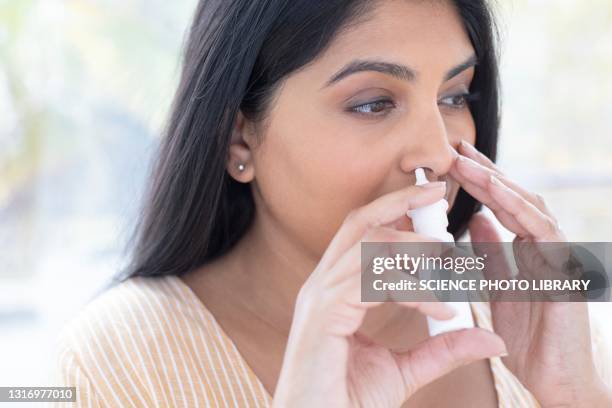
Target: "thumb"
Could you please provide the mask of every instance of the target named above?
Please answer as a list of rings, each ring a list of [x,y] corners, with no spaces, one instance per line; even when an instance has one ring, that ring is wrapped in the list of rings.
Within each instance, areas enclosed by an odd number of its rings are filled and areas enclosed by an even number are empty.
[[[505,343],[496,333],[480,328],[472,328],[453,331],[437,335],[426,340],[410,351],[395,355],[406,386],[406,399],[427,384],[461,366],[466,365],[481,359],[507,355]]]

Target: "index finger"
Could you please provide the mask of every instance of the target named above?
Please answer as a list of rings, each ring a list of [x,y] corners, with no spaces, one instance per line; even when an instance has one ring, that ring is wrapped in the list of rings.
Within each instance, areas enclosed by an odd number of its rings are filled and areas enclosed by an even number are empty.
[[[406,215],[407,211],[431,204],[443,198],[445,191],[445,182],[431,182],[420,186],[413,185],[382,196],[364,206],[350,212],[331,241],[320,262],[322,266],[331,266],[359,239],[360,239],[368,228],[381,226],[392,222]]]

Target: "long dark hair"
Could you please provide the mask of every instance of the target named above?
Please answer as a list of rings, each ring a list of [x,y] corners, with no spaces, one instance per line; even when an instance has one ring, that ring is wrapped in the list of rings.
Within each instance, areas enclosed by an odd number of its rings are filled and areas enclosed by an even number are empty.
[[[342,30],[360,21],[378,1],[366,0],[200,0],[189,32],[184,54],[181,77],[164,138],[159,148],[144,206],[133,240],[134,244],[131,262],[118,279],[140,276],[180,275],[225,253],[241,238],[253,220],[255,209],[250,186],[233,180],[226,171],[229,143],[237,114],[240,110],[247,119],[257,124],[265,118],[274,93],[284,78],[312,61],[328,47],[332,39]],[[494,20],[487,0],[453,0],[462,19],[479,61],[470,91],[480,93],[480,98],[470,104],[477,132],[476,147],[490,158],[495,160],[499,121],[498,74]],[[457,238],[465,232],[467,223],[480,204],[461,189],[449,216],[449,229]]]

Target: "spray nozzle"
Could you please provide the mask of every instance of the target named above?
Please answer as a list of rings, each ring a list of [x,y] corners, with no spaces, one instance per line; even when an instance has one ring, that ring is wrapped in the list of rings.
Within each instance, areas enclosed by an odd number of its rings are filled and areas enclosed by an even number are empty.
[[[416,180],[416,185],[421,185],[426,184],[429,182],[427,178],[426,177],[425,172],[423,168],[418,168],[415,170]]]

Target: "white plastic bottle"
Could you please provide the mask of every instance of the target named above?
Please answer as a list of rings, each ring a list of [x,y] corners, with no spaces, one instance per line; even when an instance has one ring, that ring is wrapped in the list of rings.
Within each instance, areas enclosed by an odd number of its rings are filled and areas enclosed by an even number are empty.
[[[454,237],[447,230],[448,224],[448,220],[446,212],[448,208],[448,203],[444,198],[430,205],[409,211],[407,215],[411,218],[414,229],[416,233],[438,239],[442,241],[454,244]],[[452,319],[444,321],[427,317],[429,332],[430,336],[449,331],[475,327],[469,302],[447,302],[446,304],[454,308],[457,313]],[[415,170],[416,178],[416,185],[422,185],[428,183],[424,170],[421,167]]]

